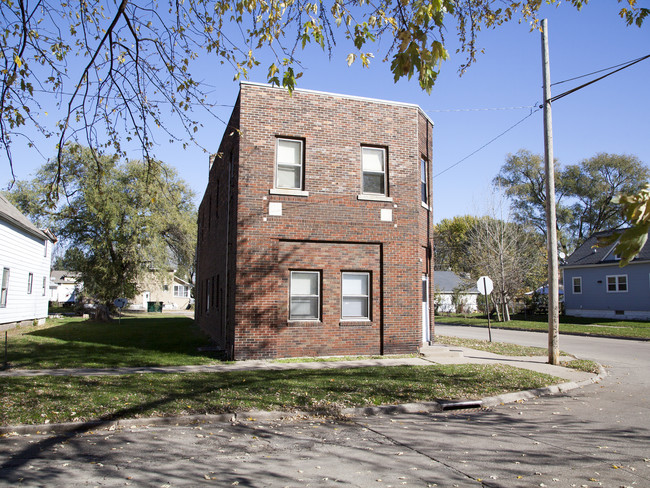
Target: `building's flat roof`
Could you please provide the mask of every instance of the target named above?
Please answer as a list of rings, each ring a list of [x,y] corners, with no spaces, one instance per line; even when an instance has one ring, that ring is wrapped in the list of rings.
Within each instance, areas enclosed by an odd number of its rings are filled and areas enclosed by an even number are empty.
[[[336,93],[300,88],[295,88],[294,91],[301,93],[306,93],[329,96],[346,99],[362,101],[404,107],[415,108],[420,111],[425,118],[433,125],[435,124],[419,105],[410,103],[393,101],[359,96]],[[288,90],[285,88],[271,85],[267,83],[263,83],[247,81],[240,81],[240,85],[249,85],[281,90]]]

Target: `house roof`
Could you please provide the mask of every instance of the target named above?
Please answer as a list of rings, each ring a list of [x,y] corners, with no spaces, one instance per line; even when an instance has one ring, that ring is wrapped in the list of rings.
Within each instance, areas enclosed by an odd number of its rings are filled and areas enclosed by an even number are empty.
[[[0,194],[0,219],[40,239],[47,239],[53,242],[57,240],[50,232],[46,230],[44,231],[39,229],[28,219],[13,205],[9,201],[1,192]]]
[[[462,288],[465,293],[478,293],[476,286],[469,286],[464,282],[462,278],[455,273],[450,271],[442,271],[434,270],[434,286],[436,291],[452,293],[456,288]]]
[[[616,243],[601,247],[595,247],[599,237],[611,236],[615,232],[620,232],[625,229],[619,230],[610,230],[594,233],[568,257],[562,267],[569,267],[618,263],[619,260],[615,258],[613,253]],[[631,263],[650,260],[650,240],[648,240],[637,257]]]
[[[54,282],[58,284],[67,283],[76,283],[80,277],[80,273],[75,271],[59,270],[52,270],[50,274],[51,282]]]

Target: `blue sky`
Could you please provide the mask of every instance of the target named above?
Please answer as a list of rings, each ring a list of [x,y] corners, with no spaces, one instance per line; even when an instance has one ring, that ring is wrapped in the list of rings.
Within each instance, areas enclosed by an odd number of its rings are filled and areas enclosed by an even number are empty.
[[[433,174],[437,174],[458,162],[527,116],[542,101],[541,48],[540,34],[524,24],[511,23],[480,34],[479,44],[486,50],[461,78],[456,71],[464,57],[450,49],[452,59],[442,64],[442,71],[430,96],[420,90],[416,80],[394,82],[387,63],[380,62],[387,43],[377,45],[378,53],[368,70],[356,65],[348,67],[345,59],[351,48],[341,39],[330,60],[325,53],[312,49],[301,55],[304,74],[298,85],[302,88],[419,104],[435,123]],[[573,164],[602,152],[632,154],[650,165],[650,63],[649,59],[553,103],[554,153],[561,164]],[[556,82],[615,65],[650,54],[650,20],[641,28],[627,26],[618,16],[619,4],[610,1],[589,3],[580,13],[568,5],[542,8],[543,16],[549,19],[551,79]],[[542,111],[538,111],[491,144],[434,179],[434,220],[482,212],[491,190],[491,182],[508,154],[523,148],[543,154]],[[216,105],[217,119],[199,113],[203,126],[197,135],[201,144],[210,152],[216,151],[238,92],[238,83],[233,81],[234,71],[207,54],[200,59],[201,74],[211,87],[207,100]],[[159,145],[155,150],[158,157],[175,167],[196,193],[198,203],[207,183],[209,157],[198,147],[183,149],[179,143]],[[27,179],[44,162],[41,156],[18,144],[13,148],[18,179]],[[268,61],[261,58],[263,69],[251,71],[250,81],[264,82]],[[553,86],[554,96],[587,80]],[[43,143],[40,148],[45,157],[53,155],[54,150]],[[8,174],[8,163],[2,158],[0,164],[1,172]],[[9,177],[0,182],[5,185]]]

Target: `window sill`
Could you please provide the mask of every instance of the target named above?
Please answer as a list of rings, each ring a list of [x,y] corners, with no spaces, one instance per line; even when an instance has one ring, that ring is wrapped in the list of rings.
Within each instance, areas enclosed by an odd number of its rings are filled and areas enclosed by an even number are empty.
[[[287,322],[287,326],[290,327],[311,327],[318,326],[322,325],[322,321],[317,319],[313,320],[288,320]]]
[[[339,326],[369,326],[374,325],[372,321],[367,319],[349,320],[341,319],[339,323]]]
[[[274,188],[269,190],[269,194],[276,195],[299,196],[307,197],[309,196],[309,192],[308,191],[289,189],[278,189]]]
[[[358,200],[371,201],[392,202],[393,202],[393,198],[385,196],[377,195],[360,194],[356,196]]]
[[[427,210],[428,211],[432,210],[431,209],[430,206],[426,204],[423,202],[421,202],[421,206]]]

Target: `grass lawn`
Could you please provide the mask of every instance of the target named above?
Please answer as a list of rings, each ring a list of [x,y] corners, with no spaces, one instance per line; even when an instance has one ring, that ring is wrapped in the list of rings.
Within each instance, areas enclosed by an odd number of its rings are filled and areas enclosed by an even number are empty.
[[[500,342],[490,342],[486,340],[468,339],[449,336],[442,336],[438,335],[436,338],[436,343],[453,346],[465,347],[507,356],[547,356],[548,350],[544,348],[525,346]]]
[[[77,317],[58,319],[48,319],[46,325],[31,327],[19,327],[8,332],[8,361],[11,367],[27,369],[83,367],[159,366],[202,364],[214,362],[214,357],[198,352],[198,348],[209,344],[207,337],[202,333],[190,318],[164,314],[140,314],[123,317],[120,324],[117,320],[107,323],[97,322]]]
[[[578,333],[587,335],[635,338],[650,338],[650,322],[634,321],[623,321],[611,319],[560,316],[560,333]],[[501,322],[491,321],[491,325],[496,328],[509,328],[536,331],[548,331],[548,319],[546,315],[529,315],[517,314],[511,316],[512,320],[508,322]],[[435,323],[442,324],[456,324],[487,327],[487,320],[484,315],[480,316],[465,317],[460,315],[455,316],[435,316]]]
[[[562,381],[551,376],[502,365],[433,365],[421,366],[374,367],[339,370],[252,371],[219,373],[154,374],[92,377],[5,377],[0,380],[0,394],[4,402],[0,414],[0,425],[53,423],[58,422],[233,412],[253,409],[270,410],[300,410],[324,414],[336,414],[340,408],[444,399],[470,399],[550,385]]]

